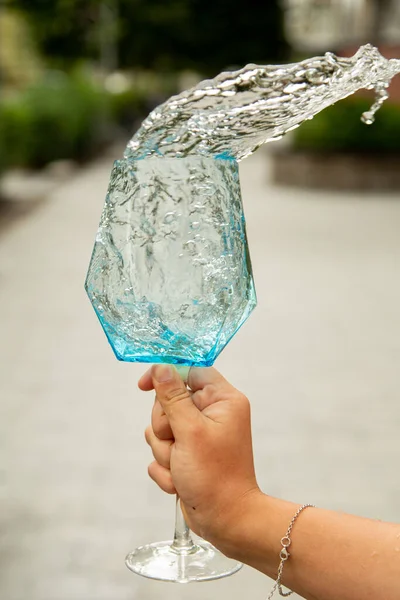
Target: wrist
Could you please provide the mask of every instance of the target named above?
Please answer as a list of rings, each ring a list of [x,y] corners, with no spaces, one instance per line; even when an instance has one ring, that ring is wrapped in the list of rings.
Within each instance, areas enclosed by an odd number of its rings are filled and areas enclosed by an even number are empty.
[[[263,493],[260,489],[256,489],[244,496],[233,512],[228,525],[225,529],[223,534],[218,542],[218,547],[225,555],[242,562],[274,578],[279,564],[279,553],[281,549],[280,541],[287,529],[288,524],[298,508],[298,504],[276,499]]]
[[[261,524],[265,526],[270,517],[268,505],[268,496],[263,493],[259,488],[248,493],[235,506],[228,523],[224,530],[223,538],[221,540],[221,551],[228,556],[236,560],[249,564],[254,551],[254,545],[257,533],[257,530],[259,534]],[[264,539],[264,543],[269,541]]]

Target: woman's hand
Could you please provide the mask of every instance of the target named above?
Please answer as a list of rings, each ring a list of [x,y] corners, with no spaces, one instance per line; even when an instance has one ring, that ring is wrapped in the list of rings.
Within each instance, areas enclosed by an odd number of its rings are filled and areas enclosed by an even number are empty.
[[[164,491],[179,494],[187,521],[194,532],[209,540],[225,554],[243,562],[276,579],[282,546],[281,539],[300,505],[263,495],[257,486],[253,463],[249,401],[214,369],[192,368],[189,375],[189,392],[174,369],[163,364],[154,367],[141,378],[139,385],[142,390],[156,390],[151,427],[146,430],[146,438],[152,448],[155,460],[149,467],[150,475]],[[400,600],[400,526],[314,508],[303,512],[294,524],[291,534],[290,557],[283,570],[283,583],[308,600],[368,600],[373,599]]]
[[[219,372],[212,368],[192,368],[189,373],[188,390],[175,368],[167,365],[155,365],[139,381],[139,388],[145,391],[155,390],[156,396],[152,414],[152,422],[145,432],[146,440],[151,447],[155,460],[149,467],[149,475],[166,493],[179,494],[186,520],[193,531],[228,553],[230,543],[227,539],[227,531],[232,531],[242,512],[248,510],[249,499],[261,494],[257,484],[254,470],[250,418],[250,407],[248,399],[225,380]]]

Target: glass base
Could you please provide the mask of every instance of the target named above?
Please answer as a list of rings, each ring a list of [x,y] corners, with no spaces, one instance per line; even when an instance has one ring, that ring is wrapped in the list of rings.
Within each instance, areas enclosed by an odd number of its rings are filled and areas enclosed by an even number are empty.
[[[175,548],[170,540],[139,547],[127,556],[125,562],[127,567],[136,574],[153,579],[181,583],[197,582],[217,579],[229,576],[240,570],[243,565],[235,560],[229,559],[207,542],[203,541],[195,544],[190,550]]]

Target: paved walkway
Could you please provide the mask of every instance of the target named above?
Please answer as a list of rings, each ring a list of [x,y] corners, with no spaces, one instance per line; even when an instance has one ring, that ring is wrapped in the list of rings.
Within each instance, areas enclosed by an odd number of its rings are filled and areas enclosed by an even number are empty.
[[[116,362],[84,294],[83,283],[112,162],[106,159],[81,172],[33,213],[1,232],[0,241],[0,551],[0,600],[201,600],[215,598],[242,600],[245,593],[256,599],[265,599],[271,583],[251,568],[220,582],[179,587],[148,581],[126,571],[123,556],[137,544],[170,537],[173,521],[173,500],[159,492],[147,477],[146,466],[151,457],[142,436],[153,399],[137,392],[136,381],[144,367]],[[217,366],[252,399],[255,452],[260,485],[271,494],[373,517],[400,521],[400,413],[399,390],[400,339],[400,198],[372,196],[340,196],[273,188],[268,182],[265,153],[260,152],[240,166],[259,306],[221,357]]]

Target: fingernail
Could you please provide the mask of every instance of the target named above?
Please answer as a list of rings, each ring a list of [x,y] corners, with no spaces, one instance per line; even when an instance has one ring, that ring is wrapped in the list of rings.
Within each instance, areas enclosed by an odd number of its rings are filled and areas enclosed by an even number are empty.
[[[162,365],[157,365],[154,371],[154,376],[155,380],[161,383],[167,382],[173,378],[173,371],[171,366],[160,364]]]

